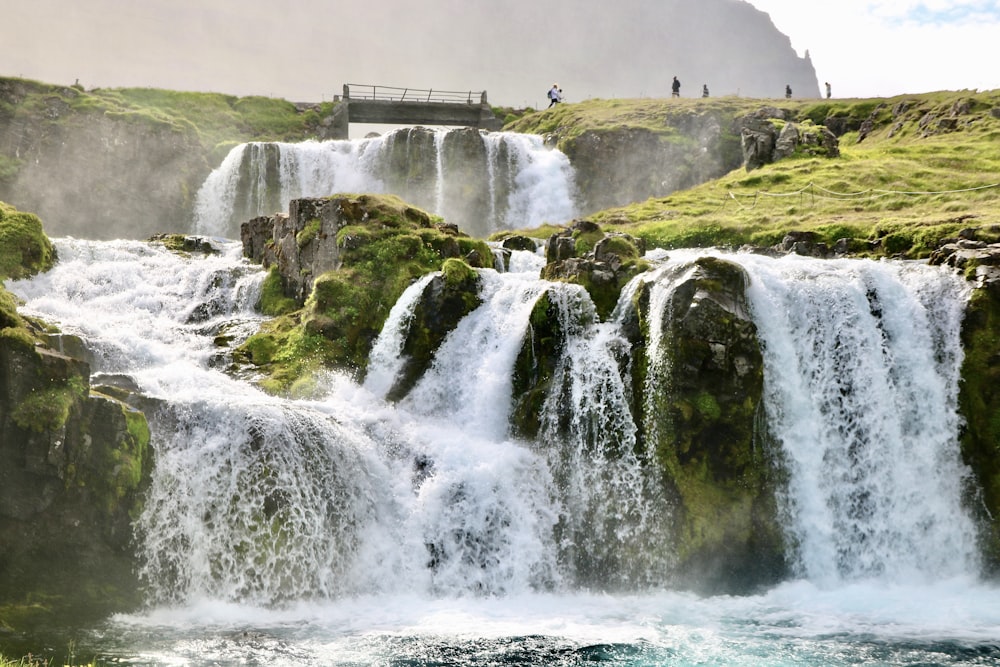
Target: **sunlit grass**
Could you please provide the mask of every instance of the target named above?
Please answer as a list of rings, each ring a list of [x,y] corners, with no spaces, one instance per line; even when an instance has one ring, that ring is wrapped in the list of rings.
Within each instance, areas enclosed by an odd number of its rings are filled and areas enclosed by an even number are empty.
[[[830,244],[843,237],[876,254],[891,252],[925,257],[939,241],[969,226],[981,227],[981,239],[998,236],[991,226],[1000,223],[1000,119],[995,114],[1000,107],[1000,92],[947,91],[883,99],[857,100],[759,100],[741,98],[590,100],[525,115],[508,129],[545,134],[554,132],[561,144],[585,132],[611,132],[622,127],[640,127],[666,136],[677,131],[667,125],[688,114],[719,114],[719,118],[735,118],[768,105],[784,109],[798,121],[822,124],[831,117],[843,126],[839,158],[792,157],[747,173],[742,168],[698,187],[592,214],[589,219],[644,238],[650,246],[673,248],[681,246],[763,244],[778,242],[789,230],[813,231]]]

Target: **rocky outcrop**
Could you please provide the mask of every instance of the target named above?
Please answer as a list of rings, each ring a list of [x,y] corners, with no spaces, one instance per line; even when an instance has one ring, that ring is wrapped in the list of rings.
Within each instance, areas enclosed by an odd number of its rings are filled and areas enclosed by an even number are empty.
[[[581,210],[586,214],[605,209],[668,194],[721,176],[742,164],[737,137],[732,134],[731,119],[715,111],[694,112],[665,119],[672,131],[668,134],[644,128],[623,128],[587,131],[559,142],[560,148],[569,158],[575,170]],[[556,134],[550,141],[558,140]]]
[[[972,498],[971,506],[979,515],[987,569],[994,575],[1000,573],[1000,491],[1000,424],[997,419],[1000,409],[1000,243],[989,243],[976,240],[976,229],[966,229],[959,238],[940,247],[930,258],[930,263],[950,266],[963,272],[972,281],[973,291],[969,300],[962,326],[962,341],[964,353],[959,390],[959,408],[965,423],[961,436],[962,455],[976,479],[975,488],[969,491]]]
[[[92,386],[86,351],[80,338],[46,332],[40,324],[18,314],[13,296],[0,286],[0,628],[24,629],[30,623],[50,624],[80,611],[96,614],[133,608],[140,603],[131,522],[141,506],[141,494],[151,471],[150,433],[144,414],[122,401],[126,394],[103,393]],[[0,266],[0,277],[26,277],[48,268],[55,256],[37,217],[0,203],[0,235],[5,249]]]
[[[282,279],[284,294],[302,305],[312,292],[316,278],[327,272],[340,270],[349,258],[375,249],[380,233],[389,232],[388,236],[399,236],[391,232],[409,226],[426,230],[428,234],[417,243],[427,242],[440,260],[460,256],[475,266],[492,266],[492,255],[486,246],[459,232],[454,226],[433,222],[430,216],[420,209],[406,205],[396,197],[340,195],[328,198],[307,198],[292,200],[289,205],[289,213],[255,218],[241,225],[241,239],[246,257],[268,268],[275,267]],[[383,259],[388,263],[394,259],[406,260],[405,256],[386,255]]]
[[[428,369],[440,344],[462,319],[481,304],[478,275],[465,263],[456,259],[449,259],[444,263],[441,274],[431,279],[424,289],[414,310],[401,350],[401,356],[404,362],[394,384],[385,395],[388,400],[396,401],[404,397]]]
[[[626,234],[615,233],[605,234],[595,223],[585,220],[578,220],[566,229],[551,236],[546,243],[545,251],[547,263],[541,273],[541,278],[578,283],[585,287],[590,295],[599,317],[605,318],[611,313],[625,284],[638,273],[648,268],[648,264],[640,258],[645,254],[645,241]]]
[[[755,326],[749,315],[745,294],[747,278],[740,266],[717,258],[706,257],[683,269],[683,278],[674,285],[668,307],[663,311],[661,365],[665,373],[662,392],[644,397],[646,436],[651,438],[668,488],[675,494],[678,510],[679,578],[704,590],[735,590],[777,582],[786,572],[782,534],[777,520],[775,498],[778,463],[767,445],[765,434],[759,432],[763,382],[763,361]],[[635,295],[644,354],[650,354],[648,332],[654,312],[650,311],[649,284]]]
[[[759,110],[736,120],[735,125],[739,132],[743,157],[743,166],[748,172],[767,164],[802,153],[832,158],[840,157],[839,142],[835,133],[825,126],[815,126],[809,121],[791,122],[794,116],[793,112],[772,107],[764,107]]]
[[[272,391],[288,391],[288,384],[325,364],[363,375],[371,347],[392,307],[411,281],[428,272],[441,269],[447,260],[456,259],[471,267],[491,268],[495,260],[488,244],[459,232],[456,226],[434,221],[431,216],[391,195],[340,195],[331,197],[292,200],[289,214],[258,218],[243,224],[241,232],[245,256],[271,269],[275,295],[265,283],[262,309],[276,314],[285,310],[272,307],[276,298],[290,299],[291,322],[278,322],[251,337],[234,356],[238,362],[250,364],[272,375],[263,384]],[[323,347],[323,354],[298,348],[303,335]]]
[[[0,338],[0,478],[0,605],[11,605],[15,618],[5,619],[18,626],[17,607],[35,600],[48,600],[46,619],[79,612],[104,613],[133,608],[141,602],[131,522],[141,506],[141,491],[148,482],[152,463],[149,428],[142,413],[114,398],[91,390],[88,364],[47,349]]]

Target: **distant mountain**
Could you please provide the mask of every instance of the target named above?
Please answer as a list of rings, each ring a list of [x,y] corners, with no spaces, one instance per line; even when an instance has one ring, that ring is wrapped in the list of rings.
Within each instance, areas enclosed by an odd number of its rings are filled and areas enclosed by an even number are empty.
[[[438,26],[436,37],[444,43],[462,33],[480,36],[483,61],[474,65],[484,74],[469,74],[469,81],[485,80],[494,103],[503,103],[529,76],[536,89],[539,77],[545,78],[533,101],[553,82],[559,82],[569,102],[590,98],[668,97],[673,76],[682,81],[681,97],[699,97],[705,84],[712,96],[733,95],[768,98],[784,97],[786,84],[792,88],[794,97],[820,97],[819,84],[810,58],[797,55],[788,36],[778,31],[767,14],[740,0],[620,0],[610,4],[604,0],[550,0],[538,4],[549,7],[542,15],[531,0],[500,0],[492,4],[500,11],[526,17],[524,21],[508,22],[470,14]],[[447,71],[448,51],[443,49],[430,71]]]
[[[195,3],[149,0],[124,7],[119,0],[89,0],[85,3],[68,3],[63,0],[35,0],[5,8],[5,66],[0,75],[92,87],[142,87],[276,97],[302,102],[328,101],[348,83],[459,91],[487,89],[491,104],[518,107],[547,105],[546,90],[558,81],[570,103],[589,98],[669,97],[672,76],[680,78],[682,97],[700,97],[703,83],[714,96],[781,98],[788,84],[797,98],[820,96],[816,74],[808,56],[800,57],[767,15],[743,0],[497,0],[486,3],[452,0],[415,3],[408,0],[300,0],[280,6],[268,0],[205,0]]]

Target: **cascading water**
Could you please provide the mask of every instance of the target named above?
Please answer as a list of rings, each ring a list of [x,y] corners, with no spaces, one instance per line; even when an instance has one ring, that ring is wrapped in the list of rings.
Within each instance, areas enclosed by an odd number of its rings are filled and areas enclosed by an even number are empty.
[[[790,484],[784,501],[788,528],[798,546],[797,569],[810,580],[829,583],[871,578],[908,582],[924,582],[977,571],[975,529],[961,502],[968,472],[962,464],[958,446],[957,388],[962,355],[959,329],[968,287],[960,276],[910,264],[846,260],[818,262],[792,257],[779,262],[748,258],[743,261],[752,278],[749,294],[764,347],[769,429],[786,454]]]
[[[239,223],[254,217],[288,210],[289,200],[302,197],[322,197],[337,193],[365,192],[395,194],[456,224],[472,235],[484,237],[501,229],[536,227],[546,222],[557,223],[568,221],[576,215],[574,174],[564,153],[546,147],[539,136],[510,133],[484,133],[468,130],[447,131],[411,128],[364,140],[287,143],[252,143],[237,145],[208,177],[196,197],[194,233],[225,238],[239,238]]]
[[[800,579],[753,596],[704,598],[666,589],[673,556],[663,524],[671,511],[637,438],[620,369],[627,352],[616,317],[600,323],[584,290],[537,279],[537,259],[525,252],[527,271],[503,274],[482,270],[482,302],[440,345],[430,369],[396,406],[382,401],[397,372],[400,346],[422,283],[402,297],[376,344],[365,386],[331,373],[326,397],[304,402],[271,397],[224,373],[226,352],[215,345],[219,331],[247,335],[261,319],[252,310],[263,273],[240,260],[238,244],[217,242],[222,254],[184,257],[147,243],[58,240],[59,265],[47,274],[9,285],[30,311],[84,337],[95,353],[94,374],[127,374],[161,408],[150,414],[157,459],[154,480],[138,527],[153,606],[142,613],[117,617],[82,644],[145,664],[267,664],[454,663],[580,664],[597,659],[623,664],[986,664],[1000,658],[995,631],[1000,621],[997,591],[976,580],[975,531],[960,498],[966,472],[958,459],[956,401],[963,281],[942,271],[914,264],[727,256],[750,274],[749,298],[765,353],[767,433],[783,454],[787,485],[781,501]],[[544,294],[552,303],[565,336],[536,441],[519,441],[509,431],[511,373],[535,303]],[[653,312],[668,308],[672,286],[689,256],[680,253],[641,278],[657,282],[649,303]],[[646,392],[671,376],[652,356]],[[628,310],[629,290],[615,313]]]

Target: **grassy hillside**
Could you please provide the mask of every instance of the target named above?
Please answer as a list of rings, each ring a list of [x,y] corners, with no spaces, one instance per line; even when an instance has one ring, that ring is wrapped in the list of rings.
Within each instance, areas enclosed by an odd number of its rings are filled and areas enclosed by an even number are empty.
[[[187,92],[147,88],[98,88],[86,90],[78,86],[63,86],[22,79],[0,77],[0,127],[6,121],[15,121],[21,124],[42,122],[61,123],[79,114],[93,114],[132,121],[154,127],[195,130],[204,150],[224,156],[230,147],[242,141],[296,141],[317,136],[321,120],[332,112],[333,102],[328,102],[303,110],[289,101],[261,96],[243,97],[214,93]],[[3,174],[4,161],[0,153],[0,178]]]
[[[594,100],[530,114],[511,124],[509,129],[550,134],[560,143],[587,131],[605,132],[635,125],[670,135],[685,116],[717,109],[735,118],[769,105],[790,111],[794,122],[830,126],[840,131],[840,158],[825,158],[797,155],[750,172],[740,169],[697,187],[589,216],[592,220],[644,238],[651,247],[770,245],[780,241],[789,230],[816,232],[827,243],[850,238],[852,251],[864,254],[896,254],[924,257],[942,240],[965,228],[977,227],[978,239],[991,240],[1000,234],[1000,91],[983,92],[957,91],[864,100],[754,100],[735,98],[700,100]]]

